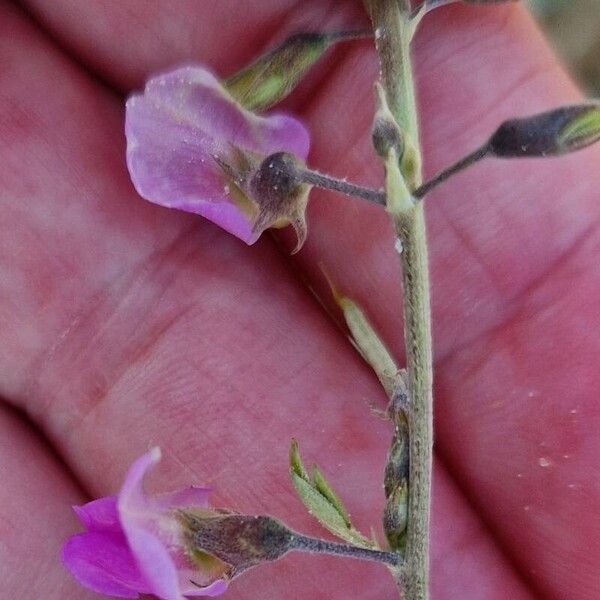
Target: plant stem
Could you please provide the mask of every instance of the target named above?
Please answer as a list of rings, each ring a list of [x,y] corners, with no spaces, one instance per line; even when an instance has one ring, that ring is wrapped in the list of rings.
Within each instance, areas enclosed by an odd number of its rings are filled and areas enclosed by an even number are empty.
[[[302,182],[318,187],[338,192],[346,195],[355,197],[377,204],[385,206],[386,202],[386,195],[381,191],[351,183],[312,170],[297,168],[297,175]]]
[[[448,179],[455,174],[467,168],[487,156],[490,152],[489,144],[486,144],[474,151],[440,172],[431,179],[422,185],[412,193],[415,198],[421,199],[434,188]]]
[[[405,340],[409,394],[409,496],[405,562],[397,574],[398,584],[403,586],[406,600],[426,600],[428,595],[430,497],[433,435],[432,420],[432,345],[427,247],[423,203],[399,197],[399,188],[391,185],[388,176],[388,211],[391,212],[396,232],[404,245],[400,256],[403,275],[403,299]],[[403,176],[412,190],[421,184],[419,135],[416,102],[410,53],[410,43],[413,31],[410,21],[411,8],[409,0],[365,0],[372,18],[381,66],[381,77],[389,107],[405,136],[407,147],[412,149],[413,155],[410,164],[402,164]]]
[[[349,30],[325,33],[329,40],[334,41],[354,40],[361,39],[365,39],[372,38],[372,31],[368,29],[358,29],[356,30]]]
[[[402,556],[398,553],[377,550],[315,538],[295,533],[292,540],[290,549],[295,550],[313,553],[325,554],[341,556],[377,562],[397,567],[402,560]]]

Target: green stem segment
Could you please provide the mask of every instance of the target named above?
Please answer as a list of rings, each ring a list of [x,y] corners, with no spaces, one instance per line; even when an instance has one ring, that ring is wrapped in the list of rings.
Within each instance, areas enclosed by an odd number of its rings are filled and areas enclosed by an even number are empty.
[[[400,255],[403,275],[405,345],[406,349],[409,395],[409,495],[405,561],[397,573],[398,582],[403,587],[406,600],[424,600],[428,599],[429,534],[433,432],[432,427],[432,345],[427,247],[423,203],[400,197],[399,188],[388,184],[388,210],[392,216],[396,232],[404,247]],[[405,155],[401,162],[402,175],[412,191],[421,184],[420,152],[417,111],[410,53],[410,43],[413,31],[410,19],[411,9],[409,0],[365,0],[372,18],[381,66],[381,77],[389,107],[405,136]]]

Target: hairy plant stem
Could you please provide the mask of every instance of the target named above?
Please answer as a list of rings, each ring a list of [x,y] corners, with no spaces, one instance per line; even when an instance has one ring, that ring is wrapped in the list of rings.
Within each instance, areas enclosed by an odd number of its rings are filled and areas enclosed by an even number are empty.
[[[434,177],[412,192],[414,197],[420,199],[427,195],[430,191],[456,174],[478,162],[490,154],[490,149],[489,144],[485,144],[435,175]]]
[[[399,553],[376,550],[368,548],[310,537],[295,533],[290,544],[292,550],[304,551],[305,552],[342,556],[381,563],[392,566],[397,567],[402,559]]]
[[[416,202],[404,185],[393,185],[394,178],[388,174],[387,183],[388,210],[391,214],[396,233],[402,242],[403,249],[400,255],[403,277],[403,307],[409,395],[408,421],[409,425],[409,484],[408,517],[405,554],[405,562],[397,572],[398,583],[403,588],[405,600],[424,600],[428,599],[429,534],[433,432],[432,423],[432,345],[427,247],[423,203]],[[405,136],[405,148],[401,168],[406,186],[414,191],[421,183],[420,150],[417,112],[410,51],[413,25],[410,21],[411,8],[409,0],[364,0],[372,18],[381,66],[381,78],[389,108]]]
[[[297,168],[296,174],[301,181],[308,184],[325,189],[331,190],[346,195],[355,197],[377,204],[382,205],[386,205],[386,198],[385,193],[370,188],[345,181],[313,170]]]

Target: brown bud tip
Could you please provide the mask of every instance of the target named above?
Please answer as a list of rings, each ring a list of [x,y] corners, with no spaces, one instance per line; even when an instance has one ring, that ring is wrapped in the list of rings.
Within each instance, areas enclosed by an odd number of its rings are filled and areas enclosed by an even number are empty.
[[[403,138],[400,130],[396,122],[385,119],[377,116],[373,124],[372,135],[372,141],[376,152],[381,158],[386,158],[391,150],[395,151],[398,157],[402,156],[403,150]]]
[[[375,150],[380,157],[387,159],[391,150],[395,151],[397,159],[400,159],[404,152],[404,137],[400,128],[389,108],[385,91],[380,83],[376,83],[375,88],[377,99],[377,109],[373,123],[372,134],[372,140]]]
[[[494,155],[505,158],[522,157],[540,157],[564,154],[584,148],[600,139],[600,105],[588,104],[564,107],[530,117],[511,120],[502,124],[490,139],[489,148]]]

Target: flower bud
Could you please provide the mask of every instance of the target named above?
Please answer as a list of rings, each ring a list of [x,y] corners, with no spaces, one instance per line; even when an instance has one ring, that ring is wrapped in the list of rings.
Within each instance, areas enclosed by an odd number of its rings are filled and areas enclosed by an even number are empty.
[[[585,104],[565,107],[529,117],[510,120],[502,124],[493,135],[489,142],[489,151],[497,157],[507,158],[524,157],[541,157],[559,155],[582,149],[600,140],[600,104]]]
[[[372,141],[376,152],[381,158],[386,158],[391,150],[394,150],[398,156],[402,156],[403,138],[396,122],[387,120],[376,115],[373,125],[372,134]]]
[[[409,447],[409,433],[406,412],[408,404],[408,390],[404,373],[399,373],[396,380],[388,412],[394,423],[395,428],[393,440],[388,454],[384,478],[384,490],[386,498],[386,503],[383,518],[383,526],[386,537],[392,549],[399,550],[403,548],[405,542],[408,514]]]
[[[382,159],[387,159],[390,152],[394,151],[398,160],[400,160],[404,152],[404,137],[401,130],[388,105],[384,90],[380,83],[376,83],[377,101],[377,110],[375,114],[372,130],[372,141],[376,152]]]
[[[402,550],[405,544],[408,519],[408,482],[404,480],[393,488],[387,499],[383,516],[383,526],[386,537],[390,546],[394,550]]]
[[[230,567],[227,576],[231,578],[254,566],[267,562],[276,560],[293,549],[294,533],[279,521],[269,516],[252,516],[199,509],[192,511],[184,510],[180,511],[180,517],[183,525],[188,546],[193,552],[207,553],[215,557]]]
[[[360,36],[362,32],[315,33],[308,32],[294,34],[276,48],[229,78],[225,82],[225,86],[229,93],[248,110],[257,111],[266,110],[284,98],[295,88],[306,73],[323,55],[330,46],[335,42]]]

